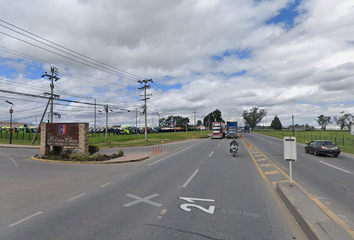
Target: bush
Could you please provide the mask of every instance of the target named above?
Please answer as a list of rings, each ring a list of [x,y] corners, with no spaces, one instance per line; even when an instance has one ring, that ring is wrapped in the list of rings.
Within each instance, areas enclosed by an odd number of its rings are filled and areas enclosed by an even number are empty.
[[[89,154],[91,155],[96,153],[99,152],[99,148],[98,147],[93,145],[89,145]]]
[[[123,150],[119,150],[118,155],[118,157],[124,156],[124,151]]]
[[[55,155],[60,155],[62,151],[63,147],[59,146],[53,146],[52,154]]]

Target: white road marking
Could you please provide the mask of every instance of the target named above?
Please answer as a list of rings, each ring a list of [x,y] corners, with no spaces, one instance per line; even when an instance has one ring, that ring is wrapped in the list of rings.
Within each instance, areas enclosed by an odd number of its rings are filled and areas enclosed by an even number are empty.
[[[109,182],[107,183],[100,186],[100,187],[104,187],[112,183],[113,182]]]
[[[13,227],[32,218],[38,215],[42,214],[42,212],[38,212],[34,214],[18,221],[9,225],[9,227]]]
[[[221,143],[217,146],[219,147],[221,144]]]
[[[212,151],[209,156],[210,157],[213,155],[214,151]]]
[[[85,193],[82,194],[75,197],[73,197],[67,200],[68,201],[72,201],[76,199],[85,195],[87,194]]]
[[[210,214],[214,214],[215,210],[215,206],[209,206],[209,208],[208,209],[196,204],[181,204],[180,207],[183,210],[189,212],[191,211],[191,208],[189,207],[194,207],[202,211]],[[206,199],[196,198],[178,197],[181,199],[191,203],[195,203],[195,201],[200,201],[215,202],[215,200],[213,199]]]
[[[5,154],[1,153],[3,155],[9,158],[10,158],[11,162],[12,160],[13,162],[17,168],[18,166],[18,165],[16,161],[12,158],[9,156]]]
[[[186,150],[194,146],[190,146],[190,147],[183,149],[182,150],[168,156],[152,163],[147,166],[149,166],[153,165],[157,163],[173,156]]]
[[[319,161],[322,163],[326,165],[339,170],[347,173],[352,173],[343,169],[332,165],[324,162],[323,161]]]
[[[159,207],[163,205],[158,203],[148,200],[150,199],[158,196],[160,195],[158,194],[154,194],[144,198],[139,197],[132,194],[127,194],[125,195],[136,199],[138,199],[134,201],[126,204],[122,206],[129,207],[138,203],[143,202],[150,204],[154,206]]]
[[[132,173],[129,173],[125,175],[122,177],[124,178],[130,175]]]
[[[191,176],[184,184],[182,187],[186,187],[198,172],[199,170],[198,168]]]

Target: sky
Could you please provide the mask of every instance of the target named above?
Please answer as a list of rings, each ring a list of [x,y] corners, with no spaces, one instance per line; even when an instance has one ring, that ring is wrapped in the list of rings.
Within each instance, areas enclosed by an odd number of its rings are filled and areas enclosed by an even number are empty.
[[[13,102],[13,120],[21,123],[38,124],[47,105],[46,93],[50,93],[50,80],[44,74],[51,75],[51,65],[58,69],[58,80],[54,82],[54,94],[61,96],[54,103],[53,111],[62,117],[54,116],[54,122],[88,122],[92,125],[105,125],[106,115],[99,112],[108,104],[108,125],[144,125],[142,111],[144,94],[138,81],[149,79],[147,107],[148,126],[156,126],[159,118],[174,116],[188,117],[194,125],[194,111],[198,121],[217,109],[221,110],[224,121],[237,121],[243,126],[242,113],[256,107],[267,110],[267,115],[260,124],[268,126],[277,115],[284,126],[291,125],[293,115],[297,124],[308,124],[319,128],[316,119],[322,114],[334,118],[343,112],[354,114],[354,2],[350,0],[178,0],[171,1],[159,0],[108,0],[102,1],[84,0],[31,0],[18,0],[10,1],[0,0],[0,121],[8,121],[10,104],[4,101]],[[48,113],[43,119],[48,122]]]

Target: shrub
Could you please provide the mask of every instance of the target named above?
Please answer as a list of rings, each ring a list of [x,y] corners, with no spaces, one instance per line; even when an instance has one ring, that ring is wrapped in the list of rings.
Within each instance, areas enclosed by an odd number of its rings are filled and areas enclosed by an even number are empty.
[[[97,146],[93,145],[89,145],[89,154],[91,155],[96,153],[99,152],[99,148]]]
[[[124,156],[124,151],[123,150],[119,150],[118,155],[118,157]]]
[[[62,151],[63,147],[59,146],[53,146],[52,154],[55,155],[60,155]]]

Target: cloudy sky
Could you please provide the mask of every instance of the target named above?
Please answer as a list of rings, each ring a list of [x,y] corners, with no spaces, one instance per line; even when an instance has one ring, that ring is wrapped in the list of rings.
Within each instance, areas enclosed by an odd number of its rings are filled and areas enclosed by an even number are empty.
[[[193,111],[197,111],[197,121],[218,108],[226,121],[238,121],[243,125],[242,112],[255,106],[268,111],[264,124],[268,126],[276,114],[284,125],[289,125],[294,114],[296,123],[318,126],[315,120],[321,114],[332,117],[337,116],[343,111],[354,114],[354,2],[350,0],[245,0],[107,0],[103,1],[83,0],[16,0],[10,1],[0,0],[0,97],[1,121],[9,119],[7,100],[14,103],[14,121],[30,123],[39,122],[48,100],[40,97],[46,92],[50,92],[50,79],[41,76],[53,66],[57,67],[59,80],[54,82],[54,91],[63,101],[54,100],[54,112],[59,113],[61,118],[54,117],[54,122],[89,122],[93,127],[96,101],[97,125],[105,124],[105,115],[97,113],[106,104],[110,105],[109,124],[143,124],[143,119],[140,115],[142,104],[139,80],[151,79],[148,104],[148,124],[156,126],[159,112],[160,118],[172,115],[187,117],[194,123]]]

